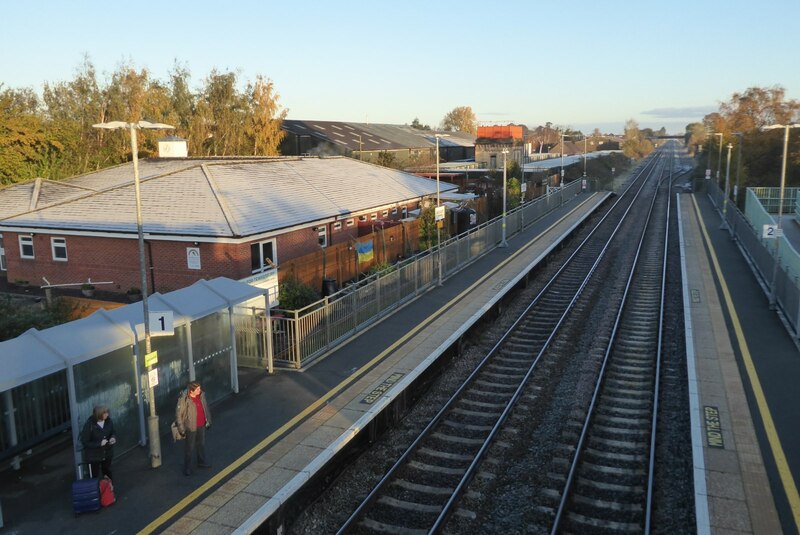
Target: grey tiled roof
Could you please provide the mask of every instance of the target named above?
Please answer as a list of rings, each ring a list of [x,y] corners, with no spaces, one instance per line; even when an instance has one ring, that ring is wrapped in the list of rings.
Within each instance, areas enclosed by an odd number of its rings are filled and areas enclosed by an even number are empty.
[[[214,237],[242,237],[271,231],[421,198],[436,193],[436,182],[410,174],[346,158],[273,158],[269,159],[207,159],[141,160],[140,167],[144,232],[156,234]],[[0,207],[12,202],[17,205],[17,210],[0,211],[0,227],[25,227],[49,229],[136,233],[136,224],[132,163],[58,183],[44,181],[35,209],[28,209],[34,188],[33,182],[0,190]],[[441,183],[442,191],[457,190],[456,185]]]

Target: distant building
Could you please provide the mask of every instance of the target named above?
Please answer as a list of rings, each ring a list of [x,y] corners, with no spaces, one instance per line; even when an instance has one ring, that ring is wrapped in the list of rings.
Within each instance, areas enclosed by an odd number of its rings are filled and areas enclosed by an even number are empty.
[[[515,161],[521,165],[523,161],[530,153],[530,146],[524,141],[525,137],[524,127],[520,126],[511,125],[507,126],[479,126],[475,143],[475,160],[478,167],[486,169],[502,169],[503,151],[507,151],[506,162]]]
[[[475,156],[475,135],[459,132],[438,132],[430,130],[420,130],[407,125],[399,125],[303,120],[283,120],[282,127],[287,134],[280,148],[282,155],[342,155],[374,163],[381,163],[383,158],[390,158],[396,164],[393,166],[402,168],[426,166],[435,163],[436,132],[444,135],[439,141],[440,160],[444,162],[467,160],[473,160]]]
[[[419,206],[423,199],[436,194],[436,181],[347,158],[290,157],[252,158],[199,159],[193,158],[148,159],[140,161],[141,190],[149,290],[162,292],[187,286],[201,279],[222,276],[272,288],[277,280],[275,266],[323,247],[358,237],[359,222],[400,219]],[[5,273],[10,282],[26,280],[35,285],[92,282],[111,282],[97,288],[123,293],[141,285],[140,278],[132,164],[129,163],[62,181],[36,180],[0,188],[0,274]],[[442,182],[441,191],[455,191],[458,187]]]

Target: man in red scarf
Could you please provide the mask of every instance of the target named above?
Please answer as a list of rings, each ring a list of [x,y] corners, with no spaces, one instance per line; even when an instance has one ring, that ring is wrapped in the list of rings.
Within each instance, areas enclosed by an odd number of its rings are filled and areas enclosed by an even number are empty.
[[[212,466],[206,461],[205,448],[205,432],[211,425],[211,417],[204,393],[199,383],[195,382],[190,382],[187,387],[186,395],[181,395],[176,408],[176,422],[179,432],[186,437],[184,456],[184,472],[187,476],[192,474],[192,459],[195,449],[197,453],[197,466],[204,468]]]

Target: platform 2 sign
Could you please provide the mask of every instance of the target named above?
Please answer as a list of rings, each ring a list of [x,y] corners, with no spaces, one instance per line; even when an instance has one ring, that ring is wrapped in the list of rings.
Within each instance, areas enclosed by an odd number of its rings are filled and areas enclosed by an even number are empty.
[[[361,400],[361,403],[370,404],[375,402],[406,374],[403,373],[395,372],[388,377]]]
[[[705,406],[704,411],[707,447],[724,449],[724,442],[721,430],[721,426],[718,408],[713,406]]]

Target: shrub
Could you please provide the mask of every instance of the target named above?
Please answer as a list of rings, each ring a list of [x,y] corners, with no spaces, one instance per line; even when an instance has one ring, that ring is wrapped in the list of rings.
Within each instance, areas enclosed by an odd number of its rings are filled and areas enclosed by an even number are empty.
[[[320,299],[319,294],[311,287],[301,282],[294,277],[289,277],[279,284],[279,294],[280,308],[287,310],[298,310]]]
[[[9,297],[0,298],[0,341],[15,338],[32,327],[40,330],[70,321],[73,312],[76,308],[61,299],[55,299],[52,304],[42,309],[40,304],[27,301],[13,300]]]

